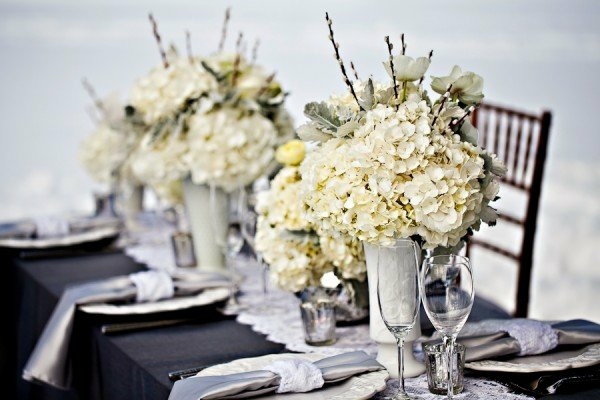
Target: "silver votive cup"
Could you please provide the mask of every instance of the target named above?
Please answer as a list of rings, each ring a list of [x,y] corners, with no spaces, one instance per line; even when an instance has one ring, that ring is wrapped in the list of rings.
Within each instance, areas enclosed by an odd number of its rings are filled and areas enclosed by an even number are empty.
[[[431,393],[443,395],[447,395],[447,367],[444,347],[442,343],[424,345],[425,360],[428,384],[428,388]],[[464,374],[465,352],[465,346],[456,342],[454,347],[452,365],[453,393],[458,394],[462,392],[464,387]]]
[[[335,300],[335,296],[328,295],[323,291],[319,290],[311,293],[304,292],[301,297],[302,301],[300,305],[300,308],[304,331],[305,341],[307,344],[315,346],[324,346],[333,344],[336,340],[335,329],[336,329]]]

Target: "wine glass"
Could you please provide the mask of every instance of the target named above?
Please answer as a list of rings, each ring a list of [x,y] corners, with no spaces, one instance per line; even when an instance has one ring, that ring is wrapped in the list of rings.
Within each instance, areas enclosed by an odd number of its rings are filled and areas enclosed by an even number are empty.
[[[420,286],[424,308],[435,329],[442,334],[446,357],[447,375],[447,397],[451,400],[453,393],[453,351],[456,338],[470,314],[474,299],[474,293],[472,269],[468,258],[456,255],[439,255],[426,258],[423,263]]]
[[[417,248],[415,242],[409,239],[398,239],[393,245],[379,248],[378,259],[377,299],[382,318],[387,328],[396,339],[398,346],[398,371],[400,387],[398,392],[391,400],[410,399],[405,391],[404,382],[404,357],[403,352],[404,340],[414,325],[419,311],[419,288]]]

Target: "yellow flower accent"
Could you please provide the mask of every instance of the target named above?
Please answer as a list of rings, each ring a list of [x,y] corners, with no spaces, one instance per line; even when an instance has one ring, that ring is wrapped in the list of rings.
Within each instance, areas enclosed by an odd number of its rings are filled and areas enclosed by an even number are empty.
[[[275,157],[278,162],[287,166],[296,166],[300,164],[303,160],[305,156],[306,150],[304,142],[300,140],[291,140],[278,148],[276,151]]]

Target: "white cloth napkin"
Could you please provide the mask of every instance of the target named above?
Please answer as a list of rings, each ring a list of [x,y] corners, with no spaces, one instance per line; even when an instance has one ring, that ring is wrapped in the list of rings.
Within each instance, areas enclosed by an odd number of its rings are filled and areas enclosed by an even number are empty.
[[[136,302],[154,302],[163,299],[174,297],[174,287],[173,280],[169,274],[163,271],[144,271],[128,275],[137,288],[136,298]]]
[[[66,219],[58,217],[39,217],[34,220],[36,227],[36,233],[38,238],[47,238],[67,235],[70,231],[69,223]]]

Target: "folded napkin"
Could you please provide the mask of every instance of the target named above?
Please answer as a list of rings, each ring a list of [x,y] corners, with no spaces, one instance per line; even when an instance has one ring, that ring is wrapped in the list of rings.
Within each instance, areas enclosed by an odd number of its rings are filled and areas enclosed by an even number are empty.
[[[83,304],[100,303],[122,301],[155,301],[166,297],[192,295],[209,288],[226,287],[230,285],[230,281],[226,276],[219,273],[185,269],[177,269],[169,275],[161,271],[149,271],[71,286],[65,290],[44,329],[23,371],[23,379],[42,382],[65,390],[71,387],[71,365],[69,357],[69,347],[76,307]]]
[[[70,233],[70,228],[68,220],[63,218],[57,217],[37,217],[34,221],[36,228],[36,234],[38,238],[48,238],[53,237],[64,236]]]
[[[495,358],[510,355],[524,356],[529,355],[542,354],[552,350],[561,345],[582,345],[600,342],[600,325],[586,320],[573,320],[550,324],[544,322],[528,319],[514,319],[510,320],[488,320],[466,324],[456,340],[467,347],[465,358],[466,362]],[[439,341],[437,332],[429,342]]]
[[[261,370],[220,376],[196,376],[176,381],[168,399],[170,400],[231,399],[251,397],[270,393],[301,392],[307,392],[321,387],[325,384],[337,382],[347,379],[355,375],[385,369],[382,365],[362,351],[341,354],[322,359],[313,363],[302,359],[295,358],[291,354],[289,359],[275,361]]]

